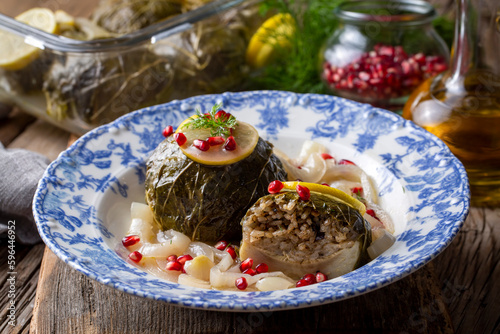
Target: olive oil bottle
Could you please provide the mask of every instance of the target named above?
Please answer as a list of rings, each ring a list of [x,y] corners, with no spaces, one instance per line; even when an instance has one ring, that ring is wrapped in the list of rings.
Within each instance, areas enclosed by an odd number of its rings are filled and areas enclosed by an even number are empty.
[[[410,119],[444,141],[465,166],[471,187],[473,205],[500,206],[500,0],[457,0],[457,16],[454,42],[451,59],[450,70],[426,81],[411,95],[403,110],[403,117]]]

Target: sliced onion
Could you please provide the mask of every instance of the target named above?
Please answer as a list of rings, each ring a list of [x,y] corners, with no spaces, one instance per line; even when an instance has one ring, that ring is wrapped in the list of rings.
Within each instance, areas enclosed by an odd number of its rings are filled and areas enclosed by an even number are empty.
[[[348,181],[357,182],[361,183],[361,174],[364,172],[358,166],[352,165],[336,165],[328,168],[319,183],[327,183],[329,184],[335,181]]]
[[[347,181],[335,181],[329,184],[331,188],[332,187],[338,189],[350,195],[352,194],[351,189],[358,187],[361,187],[361,184],[357,182]]]
[[[169,230],[167,231],[162,231],[158,233],[157,238],[160,243],[154,244],[148,243],[144,243],[140,250],[139,250],[143,256],[162,257],[167,257],[171,255],[181,255],[185,252],[189,245],[191,241],[188,237],[181,233],[173,230]]]
[[[372,243],[367,249],[368,254],[372,260],[373,259],[374,259],[390,248],[395,242],[396,240],[394,236],[385,230],[384,229],[384,234]]]
[[[139,218],[147,222],[152,225],[154,221],[153,215],[151,210],[149,206],[145,204],[137,202],[133,202],[131,205],[131,219]]]
[[[207,256],[212,262],[215,262],[215,259],[214,248],[204,243],[200,242],[191,242],[188,247],[186,254],[190,255],[194,258],[198,256],[203,255]]]
[[[391,218],[387,212],[378,205],[374,204],[370,204],[368,208],[373,209],[373,210],[382,223],[384,227],[389,233],[394,234],[395,231],[394,224]]]
[[[127,235],[138,235],[140,238],[142,242],[147,243],[154,241],[154,235],[153,230],[151,224],[147,221],[143,219],[139,218],[133,218],[130,227],[127,233]]]
[[[308,140],[306,140],[303,144],[301,148],[301,152],[296,160],[299,162],[303,163],[307,161],[311,155],[318,155],[322,153],[326,153],[327,151],[326,147],[320,143]]]
[[[180,274],[178,278],[178,283],[181,284],[204,289],[211,289],[211,286],[209,282],[198,279],[193,277],[186,274]]]
[[[377,204],[378,202],[378,197],[377,193],[374,188],[369,176],[364,172],[362,172],[361,175],[360,179],[363,189],[364,197],[368,203],[372,203]]]
[[[289,278],[281,272],[272,272],[264,273],[252,276],[247,274],[240,273],[234,272],[222,272],[217,266],[213,266],[210,272],[210,282],[213,287],[219,289],[235,287],[235,280],[243,276],[246,279],[249,286],[254,284],[262,278],[267,277],[278,277]]]
[[[233,258],[231,256],[228,252],[222,251],[215,248],[214,247],[214,252],[215,256],[218,260],[217,267],[223,272],[227,271],[234,262]]]
[[[293,280],[281,277],[265,277],[261,279],[256,283],[256,288],[260,291],[270,291],[287,289],[292,287],[295,285]]]
[[[210,277],[210,270],[214,265],[213,261],[204,255],[200,255],[191,260],[185,262],[184,267],[185,272],[192,277],[196,278],[201,280],[208,281]]]
[[[181,273],[180,271],[166,271],[166,265],[167,261],[163,258],[162,260],[156,258],[150,257],[142,257],[140,264],[145,271],[157,277],[159,277],[168,281],[176,283],[178,278]]]
[[[384,225],[377,219],[366,213],[363,216],[364,219],[370,223],[372,230],[379,228],[384,228]]]
[[[299,179],[305,182],[317,183],[321,179],[325,173],[326,169],[326,164],[324,159],[318,154],[315,153],[310,155],[304,164],[297,163],[292,159],[292,166],[295,162],[296,166],[293,172],[294,180]],[[299,170],[298,166],[302,167]]]

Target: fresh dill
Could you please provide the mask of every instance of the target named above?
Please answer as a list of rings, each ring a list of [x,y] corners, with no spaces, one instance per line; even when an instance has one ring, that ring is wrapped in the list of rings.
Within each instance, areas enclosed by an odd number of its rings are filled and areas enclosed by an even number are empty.
[[[211,110],[207,113],[202,113],[197,107],[196,112],[196,116],[189,118],[192,120],[184,126],[187,128],[198,129],[209,129],[211,136],[220,136],[227,137],[231,136],[231,129],[235,129],[238,124],[236,118],[230,114],[223,112],[224,113],[219,113],[222,109],[222,103],[214,105]]]
[[[258,70],[251,76],[246,89],[266,89],[292,91],[299,93],[312,93],[331,94],[330,90],[322,82],[320,77],[323,48],[328,38],[332,36],[339,25],[338,19],[334,16],[334,11],[343,0],[263,0],[261,5],[260,12],[266,14],[279,12],[290,14],[296,23],[296,28],[291,36],[278,29],[268,37],[267,43],[273,47],[276,54],[275,61],[265,67]],[[443,17],[434,20],[434,26],[450,46],[453,35],[453,21]],[[275,43],[287,39],[289,43]]]
[[[327,38],[331,36],[337,27],[337,21],[333,14],[334,10],[342,0],[264,0],[260,12],[278,12],[290,14],[297,23],[295,33],[291,36],[270,36],[269,41],[278,40],[285,38],[289,40],[288,46],[283,47],[278,43],[273,45],[277,54],[276,61],[263,68],[251,78],[250,83],[252,89],[273,89],[291,91],[301,93],[328,93],[320,79],[321,61],[320,57],[321,49]]]

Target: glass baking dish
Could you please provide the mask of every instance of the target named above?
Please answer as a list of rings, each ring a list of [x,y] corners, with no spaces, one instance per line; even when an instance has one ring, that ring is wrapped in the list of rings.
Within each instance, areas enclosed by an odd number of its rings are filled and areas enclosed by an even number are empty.
[[[23,0],[18,4],[0,3],[0,34],[14,34],[25,52],[27,44],[31,53],[20,60],[14,57],[15,61],[0,66],[0,104],[16,106],[27,112],[74,133],[82,134],[95,127],[109,122],[124,114],[140,108],[200,94],[219,93],[230,90],[238,90],[250,70],[245,62],[245,54],[248,41],[263,19],[258,13],[257,1],[231,0],[218,0],[182,11],[161,21],[136,29],[136,18],[141,16],[135,13],[134,20],[125,19],[130,12],[117,12],[120,8],[117,3],[148,3],[148,0],[103,0],[99,7],[99,1],[49,0],[45,2],[37,0]],[[45,32],[13,18],[32,7],[48,8],[55,14],[58,31],[53,33]],[[103,8],[109,12],[106,17],[102,15]]]

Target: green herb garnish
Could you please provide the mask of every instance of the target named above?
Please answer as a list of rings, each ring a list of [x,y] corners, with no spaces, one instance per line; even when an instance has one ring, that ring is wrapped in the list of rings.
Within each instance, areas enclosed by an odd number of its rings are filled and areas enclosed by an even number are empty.
[[[187,128],[198,129],[210,129],[211,136],[220,136],[227,137],[231,136],[231,129],[235,129],[238,124],[236,118],[230,114],[224,112],[219,114],[222,108],[222,103],[214,105],[211,110],[207,113],[203,113],[198,109],[196,109],[196,117],[190,117],[191,121],[185,125],[183,125]]]
[[[321,63],[320,59],[321,49],[327,38],[331,36],[339,24],[332,11],[343,0],[263,0],[261,7],[261,13],[278,12],[291,14],[297,24],[294,36],[276,36],[279,32],[269,37],[269,44],[273,45],[277,54],[275,62],[263,68],[250,78],[250,89],[274,89],[290,91],[301,93],[328,93],[321,81],[320,76]],[[288,47],[281,47],[279,43],[273,43],[273,41],[288,39]]]

